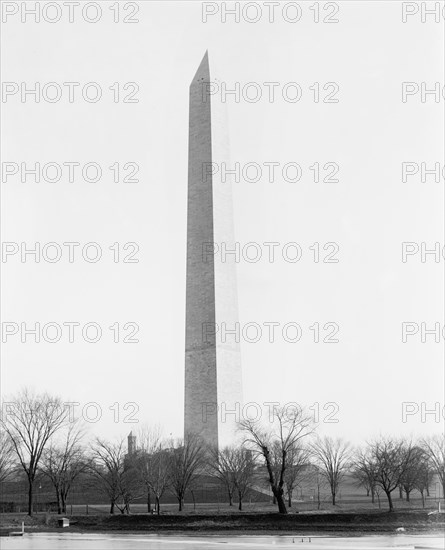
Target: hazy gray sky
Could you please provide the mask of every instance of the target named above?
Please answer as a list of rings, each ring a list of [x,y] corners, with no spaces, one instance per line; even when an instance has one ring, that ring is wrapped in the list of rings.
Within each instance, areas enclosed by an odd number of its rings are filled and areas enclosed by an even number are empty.
[[[278,5],[274,23],[268,22],[268,6],[258,1],[260,21],[221,22],[222,4],[208,3],[206,10],[219,9],[203,23],[201,2],[132,2],[114,24],[113,2],[100,2],[102,17],[90,24],[77,11],[71,24],[65,7],[58,23],[43,20],[56,16],[40,3],[41,23],[20,21],[21,12],[8,16],[3,28],[3,81],[17,83],[20,92],[3,97],[3,162],[19,163],[98,163],[104,172],[99,182],[83,181],[79,168],[71,184],[66,166],[59,182],[20,180],[20,172],[3,180],[2,240],[19,244],[79,242],[72,264],[65,246],[60,262],[20,260],[20,253],[3,257],[3,322],[34,324],[73,322],[99,324],[104,334],[96,344],[83,341],[78,327],[72,344],[65,326],[59,343],[20,341],[20,333],[9,336],[2,350],[2,395],[11,394],[24,384],[84,405],[96,401],[103,415],[90,431],[108,436],[127,433],[138,426],[123,422],[125,403],[137,403],[139,422],[162,423],[167,434],[182,435],[183,400],[188,104],[188,86],[207,48],[212,74],[230,89],[240,84],[240,102],[227,95],[231,159],[242,166],[255,162],[265,169],[259,182],[234,182],[234,231],[240,246],[255,241],[264,254],[256,264],[242,258],[237,267],[240,324],[256,323],[265,329],[258,343],[241,341],[245,402],[296,402],[319,409],[322,422],[319,430],[358,442],[379,433],[433,433],[444,427],[433,415],[421,416],[422,409],[444,408],[444,338],[421,341],[421,323],[444,326],[444,258],[421,261],[421,243],[444,246],[444,180],[421,182],[420,166],[444,165],[444,97],[421,96],[422,87],[444,86],[444,26],[429,16],[423,24],[420,10],[402,22],[402,2],[347,2],[319,3],[320,18],[337,18],[339,23],[314,23],[316,2],[298,2],[302,17],[295,23],[286,22]],[[119,243],[120,253],[127,242],[138,243],[137,263],[113,263],[112,243]],[[339,325],[338,343],[314,343],[315,322],[322,328],[328,322]],[[320,163],[322,179],[326,162],[339,165],[338,182],[314,182],[314,163]],[[131,173],[130,162],[139,164],[138,183],[114,183],[111,166],[120,163],[120,178]],[[120,324],[120,340],[132,331],[124,323],[138,323],[138,343],[113,343],[115,322]],[[103,256],[96,264],[83,260],[80,250],[87,242],[99,243]],[[280,330],[288,322],[300,324],[302,333],[298,343],[285,342]],[[103,96],[95,104],[83,100],[81,90],[89,81],[99,85]],[[301,260],[292,264],[280,254],[290,241],[301,245]],[[299,182],[284,181],[280,170],[288,162],[301,166]],[[338,246],[337,263],[314,262],[314,243],[320,243],[321,260]],[[19,100],[22,82],[30,88],[41,82],[40,103],[30,95]],[[418,163],[420,172],[402,182],[402,162]],[[419,252],[402,263],[402,242],[418,243]],[[419,331],[402,342],[403,322],[417,323]],[[402,99],[402,82],[418,83],[419,92]],[[266,162],[280,163],[274,182],[267,181]],[[279,322],[275,341],[270,344],[264,323]],[[59,84],[64,93],[59,102],[48,102],[58,89],[43,86],[51,81]],[[277,242],[275,262],[268,263],[265,242]],[[302,95],[297,103],[283,98],[283,88],[291,99],[298,88],[284,86],[298,82]],[[267,82],[276,82],[275,101],[269,103]],[[402,422],[402,402],[416,411]],[[69,102],[66,82],[75,82],[73,103]],[[113,423],[113,403],[120,403],[119,423]],[[256,103],[248,101],[257,89],[264,95]],[[123,23],[123,16],[138,18],[138,23]],[[331,91],[336,103],[322,102]],[[123,103],[124,97],[137,98],[138,103]],[[320,102],[313,100],[319,82]],[[289,8],[288,19],[299,15]],[[325,242],[337,245],[323,251]],[[140,9],[131,16],[133,3]]]

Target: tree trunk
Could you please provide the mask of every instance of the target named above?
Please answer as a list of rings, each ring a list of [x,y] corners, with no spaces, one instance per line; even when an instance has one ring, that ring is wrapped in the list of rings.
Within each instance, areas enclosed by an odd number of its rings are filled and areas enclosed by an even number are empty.
[[[239,505],[238,507],[239,511],[242,511],[242,497],[240,493],[239,496]]]
[[[369,497],[370,495],[370,489],[368,488],[366,488],[366,496]]]
[[[156,507],[157,515],[160,515],[160,500],[158,496],[155,496]]]
[[[405,488],[406,496],[406,501],[409,502],[410,502],[410,491],[407,491]]]
[[[427,485],[426,488],[426,495],[429,497],[430,496],[429,485]]]
[[[332,503],[335,507],[336,503],[336,494],[334,490],[332,493]]]
[[[63,512],[63,510],[61,502],[61,496],[59,491],[56,487],[56,498],[58,513],[60,516]]]
[[[288,507],[291,508],[292,506],[292,492],[288,492]]]
[[[28,515],[31,516],[33,515],[33,482],[29,477],[28,479],[29,486],[28,489]]]
[[[277,496],[277,502],[280,515],[281,514],[286,514],[288,513],[283,496],[282,495],[278,495],[280,496]]]
[[[110,514],[114,514],[115,506],[115,502],[113,501],[111,501],[110,506]]]
[[[150,513],[151,513],[151,492],[149,487],[147,487],[147,512]]]
[[[371,490],[371,501],[374,505],[375,501],[375,492],[373,488]]]
[[[278,505],[278,509],[280,514],[287,514],[288,512],[285,503],[283,495],[283,491],[282,489],[272,488],[273,492],[276,502]]]
[[[403,491],[402,486],[399,486],[399,498],[402,499],[403,499]]]
[[[425,508],[425,497],[423,489],[421,492],[420,490],[422,501],[422,507]]]
[[[385,491],[386,496],[387,496],[389,507],[389,512],[393,512],[394,510],[394,508],[391,493],[390,491]]]
[[[179,497],[178,498],[178,503],[179,505],[178,510],[181,511],[183,510],[183,497],[181,496]]]
[[[232,491],[228,491],[229,502],[229,506],[233,506],[233,496],[231,492]]]

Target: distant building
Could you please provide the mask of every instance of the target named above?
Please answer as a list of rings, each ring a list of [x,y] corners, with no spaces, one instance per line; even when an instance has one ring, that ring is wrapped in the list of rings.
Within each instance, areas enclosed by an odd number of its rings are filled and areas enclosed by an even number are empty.
[[[127,443],[128,455],[126,456],[132,456],[136,454],[137,448],[137,442],[136,444],[137,439],[135,435],[134,436],[132,431],[131,431],[127,438],[128,444]]]

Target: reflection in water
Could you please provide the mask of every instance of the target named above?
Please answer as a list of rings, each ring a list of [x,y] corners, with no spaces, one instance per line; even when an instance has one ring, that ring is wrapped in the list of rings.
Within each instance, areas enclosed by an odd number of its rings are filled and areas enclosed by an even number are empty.
[[[315,536],[310,538],[302,535],[290,536],[238,536],[234,537],[214,536],[199,537],[195,536],[169,536],[114,534],[88,534],[59,533],[55,534],[30,534],[23,537],[2,537],[0,545],[2,550],[79,550],[135,550],[139,549],[160,550],[189,550],[193,549],[206,550],[214,550],[219,548],[252,550],[279,547],[319,550],[337,549],[352,550],[392,549],[396,548],[400,550],[411,549],[444,549],[444,538],[436,535],[432,536],[409,536],[405,535],[353,537],[352,538]]]

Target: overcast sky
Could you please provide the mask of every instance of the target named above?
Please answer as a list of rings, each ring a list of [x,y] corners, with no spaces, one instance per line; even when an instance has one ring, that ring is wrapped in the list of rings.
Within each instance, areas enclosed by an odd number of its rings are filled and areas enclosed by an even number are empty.
[[[102,1],[102,17],[91,24],[76,11],[71,24],[65,7],[59,22],[47,23],[56,12],[42,12],[41,23],[20,21],[21,12],[9,16],[3,27],[3,81],[18,83],[19,92],[3,96],[3,162],[18,163],[98,163],[104,172],[99,182],[84,181],[78,166],[71,184],[66,166],[58,183],[13,174],[2,181],[2,241],[18,243],[19,253],[3,256],[2,323],[81,323],[71,344],[66,326],[58,343],[21,341],[19,332],[8,337],[2,352],[2,395],[12,394],[24,385],[62,396],[65,401],[99,404],[103,418],[90,425],[91,433],[114,437],[139,427],[123,421],[136,403],[133,419],[163,425],[165,434],[182,435],[183,411],[188,115],[188,86],[207,48],[212,78],[243,90],[238,103],[231,94],[226,97],[231,162],[260,164],[264,170],[259,182],[241,180],[233,185],[235,239],[241,244],[257,242],[264,255],[259,261],[237,263],[240,324],[279,322],[274,343],[269,342],[266,327],[258,343],[241,340],[244,402],[294,402],[320,409],[320,433],[343,436],[357,443],[380,433],[421,434],[439,432],[444,426],[431,414],[422,419],[421,410],[444,406],[444,338],[421,341],[421,323],[444,326],[444,258],[421,261],[421,243],[444,246],[444,179],[421,182],[420,163],[444,165],[444,97],[421,96],[422,81],[428,89],[444,81],[444,26],[430,17],[422,24],[420,11],[402,22],[402,2],[353,2],[319,3],[321,21],[315,24],[314,2],[298,2],[301,12],[288,10],[287,19],[302,16],[297,23],[287,22],[279,6],[270,24],[267,6],[259,2],[259,22],[222,20],[220,4],[208,3],[207,11],[219,9],[203,23],[201,2],[134,2],[118,14]],[[63,256],[57,263],[20,257],[20,243],[56,243],[63,247]],[[314,323],[319,323],[321,341],[327,334],[325,323],[338,324],[337,343],[314,343]],[[104,334],[96,344],[84,341],[80,329],[89,321],[100,325]],[[95,264],[84,260],[80,251],[87,242],[99,243],[103,256]],[[83,100],[81,90],[88,81],[99,84],[103,96],[95,104]],[[301,325],[301,341],[286,342],[280,330],[289,321]],[[285,181],[280,170],[289,161],[302,167],[299,182]],[[131,175],[132,162],[138,164],[137,182],[114,182],[111,165],[120,164],[120,177]],[[302,255],[299,262],[284,261],[282,251],[289,242],[300,244]],[[41,82],[40,103],[29,94],[20,100],[20,84]],[[314,163],[319,163],[323,179],[336,163],[338,181],[314,182]],[[119,322],[119,339],[129,335],[136,322],[138,343],[112,342]],[[402,162],[418,163],[419,173],[402,180]],[[420,90],[402,101],[402,82],[416,82]],[[402,242],[418,243],[419,251],[402,261]],[[129,242],[138,244],[137,263],[121,262],[135,247],[121,248]],[[406,321],[420,330],[402,342],[402,324]],[[280,163],[273,182],[267,181],[266,162]],[[268,262],[265,242],[277,242],[275,262]],[[43,88],[47,82],[60,83],[61,101],[49,102],[58,87]],[[72,264],[64,242],[79,242]],[[266,82],[276,82],[274,102],[269,102]],[[119,242],[120,261],[115,264],[110,246]],[[299,83],[302,99],[292,102],[297,87],[285,87],[287,83]],[[115,424],[110,407],[119,402],[121,415]],[[73,103],[69,102],[66,82],[75,82]],[[314,243],[320,243],[321,262],[314,262]],[[248,101],[257,89],[263,93],[257,102]],[[402,419],[403,402],[413,414]],[[338,262],[322,262],[329,251]],[[314,83],[319,83],[320,101],[316,102]],[[339,102],[323,103],[329,93]],[[138,23],[123,23],[123,17],[138,19]],[[323,18],[339,19],[337,23],[322,23]],[[213,100],[224,101],[221,92]]]

